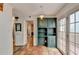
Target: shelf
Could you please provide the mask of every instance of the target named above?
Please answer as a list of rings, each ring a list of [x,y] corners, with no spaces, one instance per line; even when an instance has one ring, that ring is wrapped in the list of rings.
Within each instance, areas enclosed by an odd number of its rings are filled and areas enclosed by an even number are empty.
[[[57,28],[55,27],[46,27],[49,28]]]
[[[47,34],[43,33],[39,33],[38,37],[39,36],[47,36]]]
[[[47,34],[47,32],[37,32],[39,33],[43,34],[41,33]]]
[[[38,29],[47,29],[47,27],[38,27]]]
[[[48,28],[46,29],[54,29],[52,28],[46,27]]]
[[[52,34],[46,34],[49,35],[54,35]]]
[[[48,36],[46,36],[38,36],[38,38],[44,38]]]
[[[56,34],[46,34],[49,36],[56,36]]]

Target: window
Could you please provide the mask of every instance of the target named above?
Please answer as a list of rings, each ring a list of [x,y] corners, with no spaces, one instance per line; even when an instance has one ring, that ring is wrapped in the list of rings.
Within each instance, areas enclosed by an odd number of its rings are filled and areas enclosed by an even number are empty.
[[[59,45],[58,46],[61,51],[65,54],[66,52],[66,18],[62,18],[64,19],[60,19],[59,22],[59,35],[58,39],[59,37],[58,41]]]
[[[75,12],[74,14],[70,15],[70,27],[69,40],[70,40],[69,43],[70,48],[69,46],[70,54],[79,54],[79,11]],[[71,51],[72,51],[72,52],[71,53]]]
[[[79,23],[76,23],[76,42],[79,46]]]
[[[76,26],[76,49],[75,47],[76,51],[76,54],[79,54],[79,11],[77,12],[76,13],[76,24],[75,22]]]
[[[70,55],[75,55],[75,54],[79,55],[79,11],[78,11],[76,12],[75,12],[69,16],[69,21],[70,22],[66,21],[66,18],[60,19],[59,22],[59,26],[58,39],[58,45],[59,43],[58,47],[60,50],[64,52],[64,55],[66,53],[66,49],[67,47],[68,48],[67,52],[68,50]],[[69,34],[69,41],[68,44],[69,43],[68,47],[65,46],[67,45],[66,42],[66,29],[69,31],[67,33]],[[66,25],[67,25],[66,22],[68,22],[69,24],[69,28],[68,26],[69,30],[66,28]]]
[[[70,17],[70,26],[69,39],[69,54],[72,54],[70,55],[75,54],[75,14],[71,14]]]
[[[74,25],[75,27],[74,23],[72,24],[70,24],[70,32],[73,33],[74,33],[74,27],[75,29]]]
[[[75,30],[74,27],[75,29],[74,24],[75,23],[71,24],[70,25],[70,29],[69,38],[70,42],[74,42],[74,37],[75,33],[74,35]]]
[[[74,23],[75,22],[74,17],[76,15],[72,14],[70,16],[70,23]]]
[[[15,30],[17,31],[21,31],[21,23],[15,23]]]
[[[76,33],[79,33],[79,22],[77,23],[76,24]]]
[[[76,14],[76,22],[79,21],[79,11],[77,11]]]
[[[78,54],[79,56],[79,44],[76,44],[76,54]]]

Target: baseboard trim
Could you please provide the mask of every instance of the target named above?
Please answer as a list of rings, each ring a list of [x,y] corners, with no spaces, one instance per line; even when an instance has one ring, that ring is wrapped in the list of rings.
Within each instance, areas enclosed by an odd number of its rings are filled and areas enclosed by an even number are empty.
[[[13,51],[13,55],[18,51],[22,49],[22,46],[18,46],[19,48],[15,51]]]
[[[57,48],[62,55],[64,55],[62,51],[58,48]]]

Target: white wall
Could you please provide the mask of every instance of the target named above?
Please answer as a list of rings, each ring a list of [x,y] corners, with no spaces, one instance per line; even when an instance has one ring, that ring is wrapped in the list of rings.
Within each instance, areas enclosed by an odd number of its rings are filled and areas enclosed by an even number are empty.
[[[24,32],[23,30],[24,34],[24,45],[28,44],[27,43],[27,24],[25,20],[24,19],[23,25],[24,23]]]
[[[12,7],[10,5],[6,4],[4,4],[4,8],[2,13],[0,13],[0,53],[1,55],[5,54],[3,55],[13,54],[13,38],[12,34],[13,26],[12,13]]]
[[[37,28],[37,19],[34,19],[34,46],[38,45],[38,36],[37,31],[38,33]]]

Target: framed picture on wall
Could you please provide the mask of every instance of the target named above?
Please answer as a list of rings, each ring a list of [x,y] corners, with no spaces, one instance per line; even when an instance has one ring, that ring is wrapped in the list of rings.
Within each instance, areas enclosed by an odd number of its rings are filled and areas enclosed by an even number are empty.
[[[21,23],[15,23],[15,30],[17,31],[21,31],[21,25],[22,27]]]

